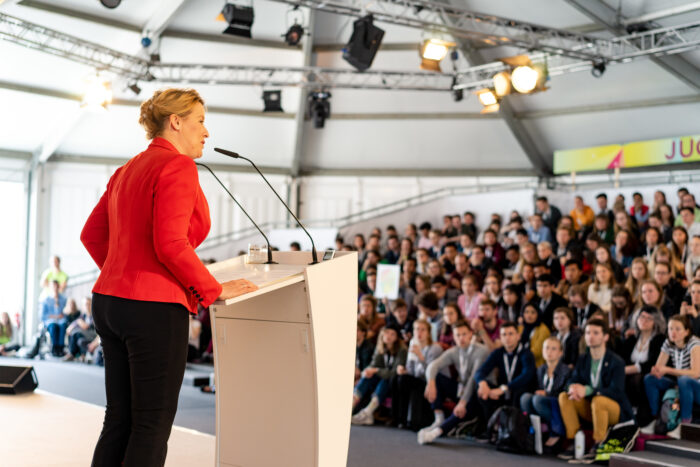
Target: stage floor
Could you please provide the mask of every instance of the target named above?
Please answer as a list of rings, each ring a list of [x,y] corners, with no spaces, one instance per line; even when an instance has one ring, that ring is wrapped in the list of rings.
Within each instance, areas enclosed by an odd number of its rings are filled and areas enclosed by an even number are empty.
[[[28,467],[64,467],[89,466],[92,458],[92,454],[101,429],[105,408],[38,390],[34,393],[19,395],[0,395],[0,463],[5,466]],[[167,467],[211,466],[215,461],[215,436],[184,428],[174,426],[168,444]]]

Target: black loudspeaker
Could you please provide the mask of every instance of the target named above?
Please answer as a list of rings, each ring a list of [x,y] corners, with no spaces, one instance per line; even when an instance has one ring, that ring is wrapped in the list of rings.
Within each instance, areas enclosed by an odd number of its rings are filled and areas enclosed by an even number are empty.
[[[0,394],[18,394],[28,392],[32,392],[38,387],[38,381],[33,367],[17,366],[0,366]]]
[[[385,31],[373,25],[373,19],[371,15],[355,20],[353,27],[353,32],[348,43],[343,52],[343,58],[354,67],[360,71],[364,71],[370,67],[381,43]]]

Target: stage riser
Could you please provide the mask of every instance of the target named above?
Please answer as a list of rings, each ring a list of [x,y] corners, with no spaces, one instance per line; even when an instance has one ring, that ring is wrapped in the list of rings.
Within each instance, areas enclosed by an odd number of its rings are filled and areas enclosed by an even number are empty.
[[[679,440],[677,441],[650,441],[646,443],[646,450],[683,458],[691,459],[696,461],[700,461],[700,443],[690,442],[683,440]]]

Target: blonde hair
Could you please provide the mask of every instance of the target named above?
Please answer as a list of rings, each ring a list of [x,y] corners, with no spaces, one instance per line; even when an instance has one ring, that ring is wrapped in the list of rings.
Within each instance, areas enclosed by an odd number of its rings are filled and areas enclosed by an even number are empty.
[[[563,347],[562,342],[555,336],[550,336],[543,341],[543,348],[544,350],[544,345],[548,342],[555,342],[559,345],[559,349],[563,351],[564,350]]]
[[[170,116],[174,114],[183,118],[190,114],[197,103],[205,105],[204,101],[198,92],[194,89],[170,88],[169,89],[157,90],[152,97],[141,104],[139,122],[145,129],[149,140],[153,139],[161,133],[165,127],[166,123]]]
[[[418,319],[414,321],[413,326],[414,332],[417,326],[425,326],[428,332],[427,339],[428,345],[432,345],[433,343],[431,332],[432,327],[430,322],[424,319]]]

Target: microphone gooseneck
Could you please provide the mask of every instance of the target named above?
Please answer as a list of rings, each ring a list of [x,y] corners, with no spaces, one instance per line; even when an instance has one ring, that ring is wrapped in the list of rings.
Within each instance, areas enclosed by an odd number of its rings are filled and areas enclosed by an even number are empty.
[[[214,148],[215,151],[232,158],[242,159],[250,163],[263,179],[272,191],[299,225],[309,238],[312,244],[312,264],[318,264],[317,253],[313,239],[301,222],[284,201],[259,169],[254,162],[246,157],[242,156],[235,152],[219,148]]]
[[[206,168],[226,192],[229,196],[236,204],[264,238],[267,244],[267,262],[264,264],[278,264],[272,260],[272,251],[270,243],[266,235],[265,234],[236,199],[222,182],[211,169],[206,165],[202,163],[196,162],[195,164],[202,167]]]

